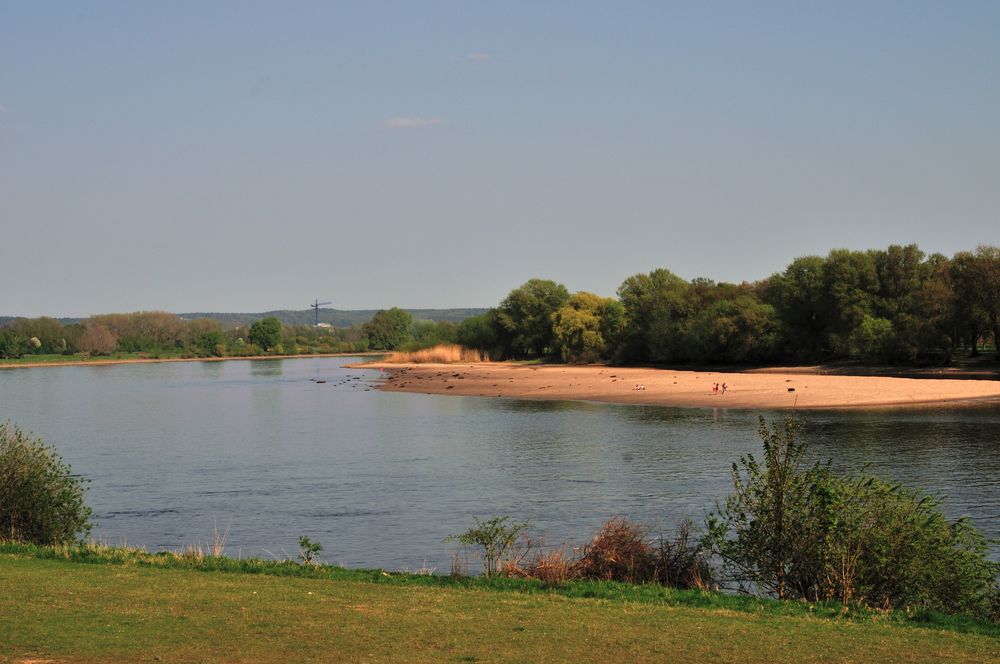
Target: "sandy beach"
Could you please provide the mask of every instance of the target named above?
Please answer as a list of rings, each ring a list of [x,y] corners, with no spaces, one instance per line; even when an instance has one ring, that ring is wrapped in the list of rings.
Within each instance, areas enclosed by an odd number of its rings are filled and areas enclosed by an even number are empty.
[[[688,407],[766,409],[807,409],[854,408],[973,403],[1000,401],[1000,381],[945,378],[911,378],[876,376],[821,375],[801,370],[780,371],[774,370],[738,372],[686,371],[667,369],[558,365],[527,365],[507,363],[458,364],[386,364],[377,363],[357,363],[353,367],[383,370],[385,378],[381,390],[448,395],[551,400],[573,400]],[[713,393],[712,383],[727,384],[726,392]]]

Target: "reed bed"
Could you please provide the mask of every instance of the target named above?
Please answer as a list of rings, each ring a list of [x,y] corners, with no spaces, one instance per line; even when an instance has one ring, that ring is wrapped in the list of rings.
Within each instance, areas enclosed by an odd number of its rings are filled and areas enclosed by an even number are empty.
[[[448,364],[489,362],[488,354],[455,344],[441,344],[433,347],[410,352],[393,352],[381,359],[382,363]]]

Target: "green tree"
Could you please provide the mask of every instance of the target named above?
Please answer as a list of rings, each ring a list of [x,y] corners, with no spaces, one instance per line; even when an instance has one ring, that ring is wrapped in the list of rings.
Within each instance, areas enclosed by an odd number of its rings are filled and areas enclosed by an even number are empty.
[[[204,356],[225,356],[227,341],[225,331],[220,323],[213,319],[199,318],[186,322],[183,333],[183,345],[195,351]]]
[[[442,344],[457,344],[457,333],[458,327],[455,323],[444,321],[417,320],[413,324],[411,330],[411,341],[407,348],[414,350],[431,347]]]
[[[0,424],[0,538],[42,544],[54,544],[70,542],[89,533],[91,510],[84,504],[84,483],[58,455],[40,439],[28,434],[6,421]]]
[[[972,339],[973,355],[977,354],[975,344],[979,336],[988,331],[992,334],[996,352],[1000,358],[1000,247],[981,245],[973,252],[962,252],[956,255],[952,263],[954,269],[952,274],[961,308],[961,314],[968,316],[966,323],[970,336],[977,335]]]
[[[781,333],[786,343],[786,352],[792,355],[815,356],[824,346],[827,321],[823,301],[823,271],[824,259],[818,256],[797,257],[781,274],[773,275],[765,284],[763,290],[764,301],[774,306],[781,324]]]
[[[491,309],[486,313],[463,320],[458,326],[456,333],[457,344],[484,352],[493,360],[500,360],[505,359],[507,350],[504,345],[503,332],[500,326],[496,309]]]
[[[381,310],[375,313],[372,319],[363,326],[363,335],[367,340],[369,348],[373,350],[395,350],[408,342],[411,337],[412,316],[408,312],[395,307],[388,310]]]
[[[565,286],[549,280],[532,279],[521,286],[511,291],[496,309],[496,317],[502,336],[502,340],[508,356],[518,358],[535,357],[540,358],[549,356],[555,352],[555,341],[552,328],[552,316],[569,299],[569,293]]]
[[[2,328],[0,331],[0,358],[5,359],[14,359],[22,357],[27,350],[27,338],[22,336],[7,328]]]
[[[19,318],[11,322],[10,329],[19,335],[28,338],[36,338],[40,342],[34,352],[43,353],[60,353],[64,348],[64,338],[63,327],[56,319],[46,317],[33,318]]]
[[[777,356],[779,323],[773,306],[761,302],[753,295],[746,293],[731,299],[721,299],[702,309],[691,323],[690,338],[697,349],[698,359],[714,362],[759,362],[773,359]]]
[[[265,351],[270,351],[280,345],[282,337],[282,326],[279,320],[274,317],[268,317],[255,322],[250,326],[247,339],[252,343],[258,346]]]
[[[826,344],[828,349],[838,356],[854,356],[863,354],[866,349],[858,347],[860,328],[865,324],[867,319],[878,318],[873,309],[879,287],[875,261],[869,253],[845,250],[832,250],[823,263],[823,296],[821,300],[828,319]],[[879,322],[873,326],[885,328]]]
[[[604,337],[604,332],[615,324],[605,325],[603,317],[621,310],[613,306],[614,300],[586,292],[578,292],[569,297],[565,305],[556,311],[552,317],[552,326],[555,345],[564,361],[581,362],[594,362],[607,357],[608,344]]]
[[[625,326],[617,358],[625,362],[673,362],[687,360],[691,354],[686,342],[686,329],[692,308],[691,285],[667,270],[657,269],[647,275],[641,274],[632,276],[625,280],[618,290],[625,316]]]

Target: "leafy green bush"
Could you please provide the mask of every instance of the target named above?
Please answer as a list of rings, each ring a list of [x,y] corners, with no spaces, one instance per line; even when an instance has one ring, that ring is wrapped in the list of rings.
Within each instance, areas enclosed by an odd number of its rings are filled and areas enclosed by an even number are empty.
[[[816,494],[823,506],[825,539],[822,544],[827,595],[846,603],[857,601],[884,608],[915,607],[952,613],[966,613],[986,618],[990,612],[991,593],[996,591],[996,576],[1000,568],[986,559],[988,543],[967,518],[949,522],[939,510],[940,499],[876,478],[863,475],[849,479],[829,478],[825,485],[817,487]]]
[[[966,518],[949,522],[939,509],[939,499],[872,476],[836,477],[827,465],[804,465],[805,446],[797,440],[797,424],[789,418],[782,429],[769,430],[762,416],[759,430],[764,447],[763,463],[748,454],[733,466],[734,493],[708,518],[706,542],[722,562],[724,579],[741,591],[790,599],[835,600],[886,609],[917,609],[989,617],[1000,567],[986,558],[987,542]]]
[[[23,431],[17,426],[5,421],[0,426],[0,538],[39,544],[54,544],[70,542],[89,533],[91,509],[84,504],[84,480],[72,474],[70,466],[64,463],[51,447],[45,445],[43,441]]]
[[[312,541],[309,537],[304,535],[299,537],[299,546],[300,550],[299,559],[304,565],[318,564],[316,558],[323,549],[323,547],[320,543]]]
[[[501,570],[506,556],[511,551],[520,535],[528,530],[531,525],[527,522],[512,522],[510,516],[496,516],[484,521],[476,517],[472,517],[477,525],[463,533],[449,536],[443,541],[448,542],[458,542],[467,546],[476,546],[480,548],[484,567],[484,575],[488,578],[493,576]]]

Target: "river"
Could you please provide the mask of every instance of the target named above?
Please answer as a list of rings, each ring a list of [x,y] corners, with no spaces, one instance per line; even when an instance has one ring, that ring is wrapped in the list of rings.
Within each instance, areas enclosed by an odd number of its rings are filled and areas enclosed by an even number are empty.
[[[226,533],[226,555],[295,558],[300,534],[324,545],[323,561],[350,566],[448,572],[453,546],[441,540],[472,525],[472,517],[505,514],[533,523],[533,532],[550,544],[583,544],[604,520],[621,515],[669,530],[684,516],[699,521],[731,489],[730,468],[742,453],[758,452],[757,411],[693,409],[383,393],[372,388],[379,372],[344,369],[350,358],[304,359],[57,367],[0,371],[0,415],[46,439],[90,483],[86,501],[94,508],[94,537],[105,542],[174,550],[211,541],[214,528]],[[948,516],[968,515],[988,537],[1000,539],[1000,405],[981,407],[799,413],[813,459],[831,459],[835,469],[853,471],[863,468],[943,496]],[[769,420],[778,421],[784,413],[763,412]],[[1000,547],[993,545],[991,557],[1000,561]]]

